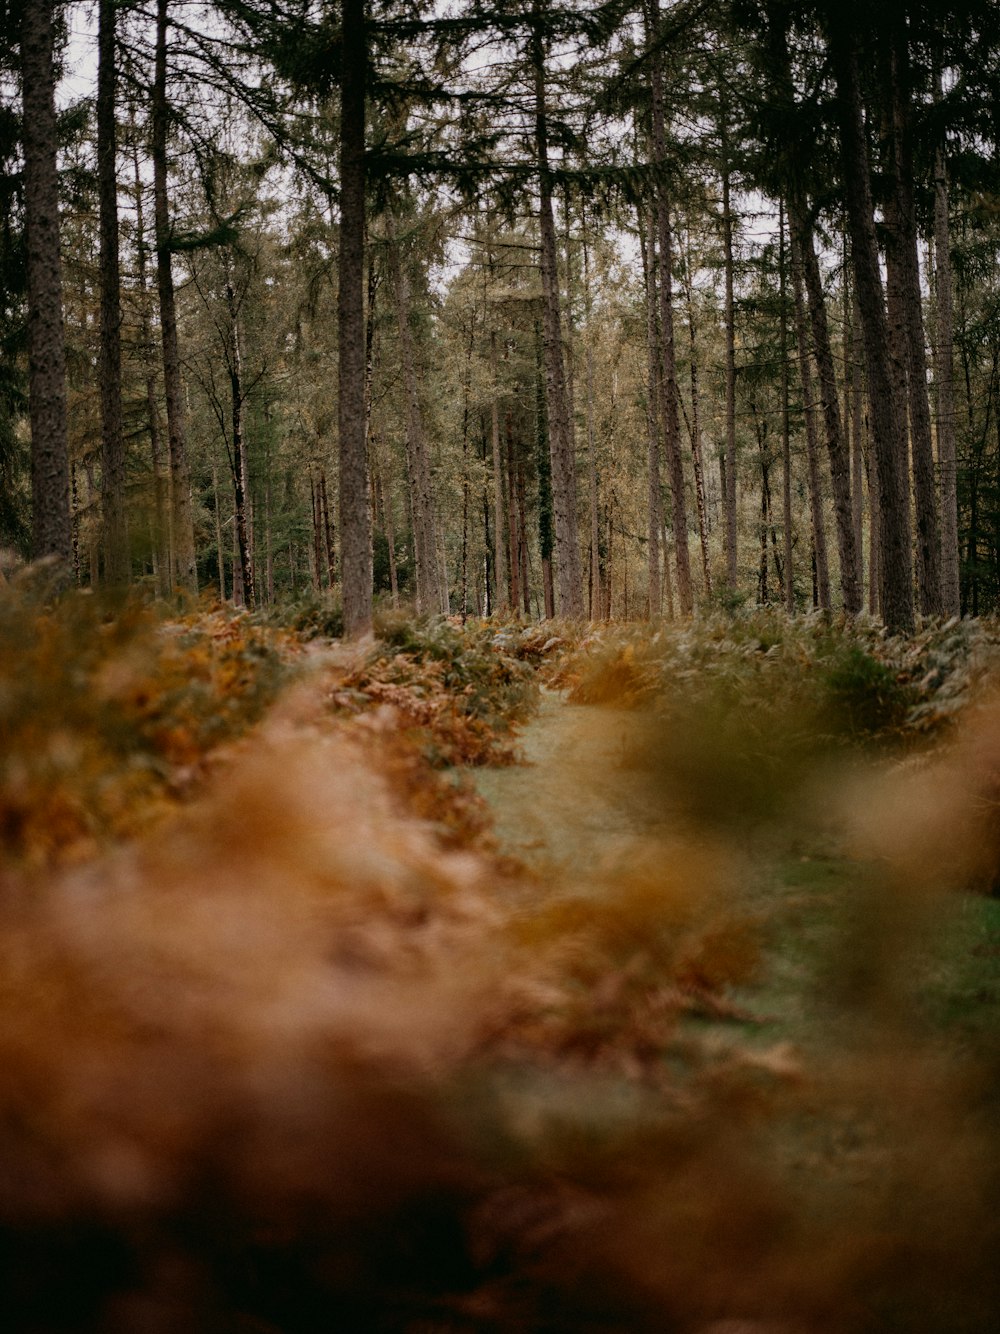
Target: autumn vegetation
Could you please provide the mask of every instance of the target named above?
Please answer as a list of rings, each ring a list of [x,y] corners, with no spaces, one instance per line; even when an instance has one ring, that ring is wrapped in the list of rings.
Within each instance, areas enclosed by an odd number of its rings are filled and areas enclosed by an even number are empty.
[[[20,1334],[646,1334],[992,1334],[1000,1304],[1000,538],[1000,182],[997,177],[1000,24],[992,4],[657,0],[602,3],[202,0],[11,0],[0,11],[0,1077],[0,1324]]]

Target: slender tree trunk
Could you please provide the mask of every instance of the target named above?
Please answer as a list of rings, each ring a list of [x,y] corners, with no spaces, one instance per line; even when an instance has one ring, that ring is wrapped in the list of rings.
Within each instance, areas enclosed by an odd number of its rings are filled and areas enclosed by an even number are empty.
[[[725,344],[726,428],[725,543],[727,566],[727,579],[730,589],[737,588],[738,552],[736,465],[735,354],[734,260],[730,176],[729,170],[727,113],[723,107],[720,122],[722,145],[722,213],[725,273]]]
[[[586,367],[586,423],[590,493],[590,526],[591,530],[590,557],[591,572],[589,613],[592,620],[597,618],[601,603],[599,533],[599,504],[600,498],[595,436],[594,369],[592,317],[592,306],[586,208],[584,204],[582,216],[585,309]]]
[[[390,207],[386,212],[387,252],[396,308],[396,317],[406,401],[406,445],[414,528],[417,606],[424,613],[437,614],[445,609],[441,574],[438,558],[437,529],[430,458],[424,427],[411,317],[410,286],[406,263],[401,259],[393,213]]]
[[[648,589],[650,618],[660,616],[662,609],[660,562],[660,536],[663,522],[661,492],[659,423],[662,419],[659,397],[659,371],[660,359],[656,295],[654,273],[655,257],[653,235],[654,214],[650,209],[644,232],[640,213],[640,235],[646,295],[646,317],[648,390],[647,394],[648,480],[647,513],[648,553]]]
[[[197,576],[191,498],[191,484],[186,445],[183,392],[171,253],[171,231],[169,211],[167,146],[167,62],[168,0],[157,0],[156,52],[152,106],[152,153],[154,172],[154,201],[158,287],[168,434],[168,450],[171,485],[172,532],[176,584],[190,592],[197,592]]]
[[[63,563],[68,578],[73,556],[67,426],[65,341],[63,320],[56,120],[54,96],[55,79],[53,59],[53,6],[50,0],[25,0],[21,23],[21,63],[24,124],[24,190],[28,302],[29,385],[32,470],[32,554],[37,558],[53,556]]]
[[[937,504],[920,279],[912,152],[912,114],[908,39],[905,20],[901,15],[894,24],[891,75],[894,174],[896,190],[898,239],[912,451],[916,525],[917,572],[921,611],[925,615],[939,615],[943,609],[941,586],[941,543]]]
[[[909,632],[914,628],[909,506],[907,493],[902,411],[889,363],[889,335],[875,231],[868,158],[858,68],[857,43],[849,15],[833,5],[826,11],[830,54],[837,86],[837,106],[855,278],[862,318],[880,502],[879,510],[882,614],[891,632]]]
[[[521,573],[521,593],[523,609],[526,615],[530,615],[530,583],[529,550],[527,538],[527,530],[526,473],[525,460],[522,453],[518,460],[517,475],[517,497],[518,527],[520,548],[519,553],[519,566]]]
[[[243,416],[244,397],[238,304],[227,257],[225,264],[225,296],[229,321],[227,357],[231,396],[232,472],[235,512],[236,540],[244,605],[252,611],[256,606],[254,571],[249,534],[248,513],[248,475]]]
[[[140,311],[140,338],[146,370],[145,381],[146,406],[148,414],[153,485],[154,521],[154,549],[158,595],[168,597],[171,588],[173,563],[169,468],[160,425],[160,412],[156,384],[154,343],[151,325],[147,263],[147,246],[143,202],[143,186],[140,169],[137,139],[132,140],[132,154],[136,207],[136,242]]]
[[[936,396],[938,459],[940,487],[942,559],[941,566],[943,609],[946,616],[960,615],[959,554],[953,351],[954,335],[953,290],[950,247],[948,181],[944,146],[939,142],[935,154],[935,183],[934,234],[936,308],[937,321],[934,366]]]
[[[213,459],[212,468],[213,494],[215,521],[215,532],[217,548],[217,564],[219,584],[220,602],[226,602],[225,560],[223,554],[223,541],[217,466]]]
[[[852,500],[856,547],[863,581],[863,536],[864,514],[863,493],[864,483],[863,398],[863,346],[857,302],[852,293],[849,297],[845,295],[845,374],[847,415],[851,423],[850,433],[852,456]],[[845,289],[848,283],[845,256]]]
[[[127,584],[131,575],[125,505],[125,450],[122,419],[121,362],[121,317],[116,155],[117,151],[116,118],[116,0],[100,0],[98,42],[97,140],[100,228],[101,326],[100,378],[102,433],[102,502],[105,549],[105,570],[107,581],[115,587]]]
[[[509,574],[508,602],[512,611],[516,614],[519,602],[520,576],[519,554],[520,550],[516,501],[516,466],[512,408],[508,405],[505,412],[506,467],[508,506],[507,543],[507,567]]]
[[[391,601],[394,608],[399,607],[399,591],[395,544],[394,508],[391,488],[382,467],[377,465],[373,469],[375,486],[379,494],[388,553]],[[373,440],[373,458],[378,457]]]
[[[572,618],[583,618],[582,578],[578,538],[576,471],[566,394],[552,194],[552,180],[549,164],[543,35],[543,11],[540,0],[532,0],[532,61],[534,69],[535,117],[535,138],[539,184],[539,220],[544,319],[543,324],[547,408],[556,563],[560,614]]]
[[[497,535],[505,530],[503,476],[499,414],[499,386],[495,330],[490,331],[490,355],[492,386],[490,413],[494,514],[494,530]],[[498,541],[496,553],[496,580],[497,592],[495,610],[501,612],[507,609],[508,568],[505,544]]]
[[[328,490],[325,472],[321,470],[319,477],[319,492],[325,552],[327,562],[329,587],[333,588],[335,581],[335,546],[333,526],[328,496]]]
[[[809,500],[812,525],[817,604],[823,611],[831,611],[831,601],[827,548],[823,510],[821,478],[813,401],[813,384],[809,356],[809,342],[803,288],[802,265],[794,230],[791,237],[791,246],[796,332],[798,345],[807,449],[808,483]]]
[[[699,362],[691,277],[692,268],[689,231],[685,264],[687,277],[685,293],[686,297],[690,360],[689,364],[691,403],[690,433],[694,471],[696,499],[704,589],[707,598],[712,596],[712,583],[709,552],[709,535],[704,473],[699,376]]]
[[[372,541],[366,441],[364,280],[365,276],[365,75],[367,60],[365,0],[341,0],[340,172],[341,202],[338,290],[339,393],[338,400],[341,567],[345,635],[359,637],[370,629],[372,616]]]
[[[659,268],[653,272],[658,284],[660,327],[661,375],[660,402],[663,415],[663,442],[671,495],[678,598],[682,615],[689,615],[693,610],[684,480],[680,446],[680,433],[673,316],[672,238],[666,188],[662,178],[666,163],[666,153],[662,63],[657,38],[659,30],[659,0],[648,0],[646,44],[652,47],[651,78],[652,133],[654,161],[661,177],[656,190],[655,211]]]
[[[553,536],[552,498],[550,464],[551,456],[549,445],[545,374],[543,369],[544,349],[541,331],[536,322],[535,329],[535,356],[536,360],[535,387],[536,464],[538,475],[539,542],[542,573],[544,614],[548,620],[555,616],[555,595],[552,564]]]
[[[820,394],[830,466],[836,521],[842,597],[845,611],[850,615],[857,615],[863,609],[851,496],[850,459],[844,438],[838,390],[820,269],[815,251],[812,228],[804,201],[794,197],[789,202],[795,249],[802,267],[812,334],[812,345],[819,376]]]
[[[781,356],[782,435],[782,509],[784,536],[784,600],[788,615],[794,615],[795,605],[793,559],[791,450],[790,441],[790,392],[788,356],[787,251],[783,201],[780,206],[779,229],[780,338]]]

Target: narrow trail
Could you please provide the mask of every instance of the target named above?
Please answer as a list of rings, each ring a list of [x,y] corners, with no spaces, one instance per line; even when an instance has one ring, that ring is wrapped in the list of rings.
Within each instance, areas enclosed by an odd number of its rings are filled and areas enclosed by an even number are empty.
[[[665,828],[661,805],[637,756],[650,720],[643,711],[602,705],[579,705],[568,702],[562,693],[544,690],[539,711],[525,727],[519,741],[525,762],[511,767],[475,770],[475,784],[493,812],[497,837],[503,851],[520,858],[536,871],[566,883],[585,879],[594,872],[616,866],[641,842]]]

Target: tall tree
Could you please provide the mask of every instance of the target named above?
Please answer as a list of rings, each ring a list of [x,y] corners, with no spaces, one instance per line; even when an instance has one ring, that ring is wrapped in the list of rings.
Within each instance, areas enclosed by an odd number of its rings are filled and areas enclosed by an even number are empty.
[[[393,204],[385,212],[388,263],[395,302],[396,319],[406,403],[406,452],[414,535],[417,606],[424,613],[435,614],[446,610],[438,554],[437,523],[430,462],[421,402],[416,348],[411,325],[410,280],[406,257],[402,256]]]
[[[191,498],[191,483],[186,441],[185,414],[175,291],[172,267],[172,241],[169,200],[167,67],[169,16],[169,0],[157,0],[155,62],[152,101],[152,153],[154,173],[154,208],[158,289],[168,433],[174,572],[177,584],[186,591],[197,592],[197,574]]]
[[[72,559],[72,545],[66,403],[66,362],[63,318],[57,142],[52,0],[25,0],[20,27],[24,152],[24,190],[27,254],[30,421],[31,425],[33,556],[53,556],[63,562],[68,572]]]
[[[941,571],[943,610],[949,616],[960,615],[959,552],[953,348],[954,342],[953,287],[949,217],[948,175],[944,144],[940,139],[935,149],[934,170],[934,234],[936,321],[934,348],[934,371],[936,402],[936,421],[940,491],[942,556]]]
[[[338,417],[340,457],[339,482],[342,587],[345,633],[355,638],[370,629],[372,614],[372,544],[367,451],[366,447],[364,282],[366,165],[365,160],[366,92],[368,55],[365,0],[342,0],[340,107],[341,128],[339,160],[341,205],[338,268]]]
[[[657,265],[651,267],[649,280],[655,284],[659,299],[660,377],[660,404],[663,420],[663,444],[671,495],[678,596],[682,615],[689,615],[693,609],[685,491],[680,443],[680,432],[674,327],[672,258],[673,254],[672,232],[665,176],[667,163],[659,0],[645,0],[646,42],[650,57],[651,120],[653,157],[657,172],[655,203]]]
[[[555,545],[556,577],[559,614],[580,619],[584,615],[582,577],[579,548],[576,467],[570,428],[563,353],[563,343],[552,192],[552,173],[549,158],[548,113],[546,103],[546,62],[544,15],[540,0],[533,0],[531,15],[531,62],[534,82],[535,146],[539,194],[538,214],[541,252],[541,272],[543,295],[543,338]]]
[[[100,378],[102,431],[102,497],[106,580],[115,587],[129,582],[130,568],[125,502],[125,449],[122,420],[120,256],[119,251],[116,109],[116,0],[100,0],[98,39],[97,146],[100,227],[101,325]]]
[[[837,112],[841,141],[841,156],[855,276],[864,338],[880,502],[878,516],[881,559],[881,605],[887,627],[894,632],[909,632],[914,625],[909,505],[902,411],[889,362],[889,331],[876,237],[869,160],[859,69],[858,33],[863,27],[860,0],[849,3],[824,3],[825,28],[837,89]]]
[[[909,413],[916,523],[917,574],[921,613],[928,615],[939,614],[943,607],[941,588],[941,553],[928,390],[914,183],[912,101],[909,37],[904,6],[900,2],[886,9],[890,102],[892,181],[895,193],[891,217],[889,257],[898,269],[906,388]]]

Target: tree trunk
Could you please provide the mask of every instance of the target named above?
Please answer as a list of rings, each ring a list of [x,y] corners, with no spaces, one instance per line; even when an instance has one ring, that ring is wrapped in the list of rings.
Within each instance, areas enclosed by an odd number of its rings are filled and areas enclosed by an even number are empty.
[[[143,184],[141,176],[137,140],[132,138],[132,155],[136,208],[136,243],[140,312],[140,341],[146,370],[145,393],[149,426],[151,462],[153,478],[154,528],[153,538],[157,591],[161,597],[168,597],[171,588],[173,563],[172,552],[168,461],[163,447],[156,382],[154,344],[151,323],[147,266],[147,247],[143,203]]]
[[[819,376],[820,394],[830,466],[836,521],[842,597],[845,611],[852,616],[862,611],[862,595],[855,538],[851,493],[850,461],[844,438],[837,383],[820,269],[815,252],[812,228],[804,201],[793,196],[789,202],[795,250],[802,267],[812,333],[812,345]]]
[[[897,230],[896,247],[900,272],[904,349],[906,359],[916,521],[917,573],[921,612],[925,615],[939,615],[943,608],[941,589],[941,549],[937,505],[919,265],[917,227],[913,183],[911,90],[907,30],[903,16],[893,26],[891,61],[892,138]]]
[[[197,576],[191,498],[191,485],[185,438],[184,403],[171,254],[171,233],[169,211],[167,143],[167,56],[168,0],[157,0],[157,17],[155,67],[152,106],[152,153],[154,172],[154,200],[157,270],[168,436],[175,583],[188,592],[197,592]]]
[[[780,339],[781,355],[782,437],[782,508],[784,535],[784,600],[788,615],[795,613],[792,530],[792,496],[790,426],[790,392],[788,354],[787,257],[783,202],[780,207],[779,228]]]
[[[730,589],[735,589],[737,583],[738,551],[736,471],[735,358],[734,260],[726,111],[723,106],[720,115],[722,162],[722,211],[725,277],[726,425],[725,543],[727,566],[727,578]]]
[[[902,432],[902,413],[889,363],[889,331],[878,255],[858,67],[857,46],[849,15],[833,5],[827,9],[829,49],[837,86],[837,109],[854,269],[863,328],[880,502],[878,517],[881,559],[881,604],[886,626],[893,632],[909,632],[914,627],[909,507],[906,484],[905,447]]]
[[[662,419],[659,398],[659,367],[660,361],[657,307],[654,273],[653,211],[650,209],[644,235],[640,213],[640,238],[646,294],[646,315],[648,390],[647,394],[648,480],[647,511],[649,616],[656,617],[662,613],[660,562],[660,535],[663,521],[661,492],[659,424]]]
[[[601,602],[599,532],[599,484],[595,436],[593,334],[586,207],[584,205],[582,216],[585,307],[586,368],[586,423],[590,493],[590,526],[591,530],[590,557],[591,572],[589,613],[592,620],[597,619]]]
[[[217,568],[218,572],[220,601],[225,603],[226,597],[225,562],[223,552],[222,526],[217,466],[213,459],[212,470],[215,530],[217,549]]]
[[[532,0],[532,60],[534,71],[535,115],[535,139],[540,198],[539,219],[544,320],[543,337],[556,563],[560,615],[581,619],[584,613],[578,535],[576,471],[569,421],[564,368],[551,177],[549,165],[544,55],[542,32],[543,12],[540,0]]]
[[[231,393],[232,473],[237,548],[244,605],[251,611],[256,605],[254,571],[249,535],[248,514],[248,473],[243,424],[244,395],[242,373],[242,354],[239,324],[238,306],[227,257],[225,264],[226,269],[225,294],[229,322],[227,359]]]
[[[799,355],[807,451],[809,503],[812,523],[815,581],[818,606],[825,611],[831,611],[831,600],[818,445],[813,404],[813,386],[809,355],[809,344],[803,288],[802,266],[797,239],[793,230],[791,237],[791,245],[796,331]]]
[[[543,339],[537,322],[535,328],[536,391],[535,398],[536,460],[538,476],[539,543],[542,570],[544,614],[550,620],[555,614],[555,595],[552,562],[553,538],[552,497],[545,376],[543,367],[544,355]]]
[[[409,276],[406,263],[401,259],[393,210],[386,210],[387,252],[396,309],[396,319],[406,401],[406,448],[414,531],[417,607],[422,613],[437,614],[445,609],[438,555],[437,530],[430,459],[424,426],[416,361],[416,352],[410,317],[411,306]]]
[[[499,389],[495,330],[490,331],[490,354],[492,389],[490,413],[494,515],[494,530],[497,535],[505,530],[503,475],[499,418]],[[496,580],[497,592],[495,610],[500,613],[508,606],[508,568],[505,544],[498,541],[496,551]]]
[[[340,174],[341,206],[338,269],[338,355],[339,377],[338,407],[341,570],[345,635],[358,638],[370,629],[372,616],[372,540],[366,440],[364,279],[365,275],[365,108],[367,52],[365,0],[341,0]]]
[[[941,531],[942,554],[941,571],[943,610],[947,616],[960,615],[959,555],[953,351],[954,334],[953,291],[950,246],[947,166],[943,144],[939,143],[935,153],[935,183],[934,234],[936,308],[937,321],[934,364],[936,398],[938,461],[940,481]]]
[[[125,450],[122,420],[120,279],[116,155],[116,0],[100,0],[98,44],[97,141],[100,229],[101,318],[100,378],[102,434],[102,499],[106,578],[112,586],[122,586],[129,582],[130,565],[125,506]]]
[[[690,433],[695,483],[695,488],[704,589],[706,597],[712,597],[712,583],[709,554],[709,536],[704,474],[698,353],[691,278],[692,266],[689,244],[685,266],[687,275],[686,288],[687,319],[690,357],[689,366],[691,401]]]
[[[35,558],[54,557],[65,565],[64,578],[69,576],[73,557],[67,424],[65,338],[63,321],[56,121],[54,95],[52,7],[50,0],[25,0],[21,25],[21,63],[24,124],[24,191],[28,301],[29,386],[32,470],[32,551]]]
[[[658,280],[661,366],[660,403],[662,412],[664,449],[671,495],[678,598],[682,615],[689,615],[693,610],[685,494],[681,451],[673,317],[672,240],[666,188],[662,176],[666,162],[665,125],[663,103],[662,63],[657,38],[659,27],[659,0],[648,0],[646,45],[652,46],[651,79],[652,129],[654,161],[660,175],[656,192],[655,212],[659,268],[652,271],[652,282]]]

